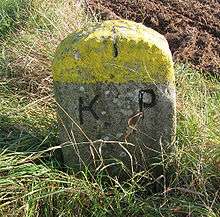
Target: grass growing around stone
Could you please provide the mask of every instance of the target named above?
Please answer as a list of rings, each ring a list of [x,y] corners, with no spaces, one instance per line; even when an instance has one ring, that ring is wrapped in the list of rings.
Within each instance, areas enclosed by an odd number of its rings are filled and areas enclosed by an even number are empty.
[[[168,216],[191,216],[218,217],[220,213],[220,117],[220,84],[214,77],[206,78],[186,65],[176,64],[177,103],[177,138],[173,152],[168,155],[162,163],[164,169],[164,176],[157,180],[152,180],[150,173],[146,171],[135,175],[125,182],[120,183],[116,178],[111,178],[102,173],[93,176],[87,171],[76,174],[68,174],[61,170],[61,166],[55,157],[59,154],[60,148],[57,138],[57,125],[54,100],[53,98],[50,66],[56,46],[68,33],[88,25],[91,21],[85,14],[80,5],[71,1],[54,0],[49,2],[43,1],[31,1],[31,7],[26,8],[30,15],[27,20],[22,18],[22,24],[11,31],[4,31],[4,39],[0,37],[0,161],[0,216],[118,216],[147,216],[151,217]],[[150,185],[156,181],[163,182],[168,173],[171,177],[161,192],[150,192]]]

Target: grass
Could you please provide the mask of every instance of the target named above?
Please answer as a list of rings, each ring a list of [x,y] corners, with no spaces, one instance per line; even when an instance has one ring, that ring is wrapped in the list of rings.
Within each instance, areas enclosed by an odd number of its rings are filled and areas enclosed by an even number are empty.
[[[1,0],[0,5],[0,38],[5,36],[7,34],[14,31],[20,26],[24,25],[25,23],[28,18],[29,12],[31,5],[31,1],[27,0]]]
[[[164,189],[160,192],[152,192],[149,187],[157,180],[152,180],[148,171],[136,174],[127,181],[120,182],[115,178],[111,178],[100,172],[94,176],[87,171],[70,174],[64,172],[54,156],[59,155],[60,148],[57,138],[57,124],[54,99],[53,98],[51,72],[50,68],[55,48],[64,37],[71,32],[90,25],[91,19],[84,12],[80,4],[69,0],[31,1],[31,7],[22,7],[21,0],[12,5],[17,9],[21,6],[29,15],[27,19],[20,16],[13,20],[16,24],[9,24],[9,30],[3,30],[4,37],[0,38],[0,99],[0,216],[114,216],[145,216],[149,217],[170,216],[193,216],[216,217],[220,216],[220,131],[220,84],[214,77],[207,79],[198,72],[185,65],[177,64],[176,69],[177,101],[177,139],[173,150],[162,163],[166,174],[157,181],[162,182],[168,173],[170,177],[168,182],[164,184]],[[10,10],[4,5],[5,9],[1,16]],[[5,25],[0,23],[1,29]]]

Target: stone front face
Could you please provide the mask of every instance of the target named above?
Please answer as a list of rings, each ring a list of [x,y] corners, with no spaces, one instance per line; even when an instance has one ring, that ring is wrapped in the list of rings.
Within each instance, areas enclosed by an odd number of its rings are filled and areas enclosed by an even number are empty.
[[[161,146],[166,150],[171,143],[175,134],[175,90],[164,85],[132,83],[119,85],[115,84],[88,84],[84,85],[70,84],[62,84],[55,81],[55,86],[57,102],[63,107],[59,109],[59,114],[62,121],[61,128],[60,138],[63,143],[70,141],[73,143],[64,149],[65,162],[70,166],[73,165],[79,167],[83,166],[74,152],[78,149],[83,162],[87,165],[93,165],[93,158],[90,148],[90,143],[79,144],[77,143],[88,142],[88,138],[93,141],[97,140],[112,141],[126,141],[133,144],[134,146],[123,144],[132,154],[134,158],[133,163],[135,168],[139,168],[146,167],[151,157],[156,157],[161,150]],[[130,160],[128,153],[118,143],[108,144],[95,143],[96,151],[101,152],[101,157],[106,159],[113,158],[118,158],[129,166]],[[81,130],[87,135],[85,136],[81,131]],[[99,157],[95,160],[99,161]],[[78,127],[75,123],[79,124]]]
[[[129,21],[108,21],[87,31],[73,34],[63,41],[57,50],[53,65],[55,95],[58,105],[58,113],[60,128],[60,141],[64,144],[63,151],[65,163],[69,166],[80,169],[85,166],[92,168],[98,168],[107,164],[114,164],[120,159],[128,168],[137,169],[145,169],[161,155],[161,150],[169,151],[175,135],[175,94],[173,64],[171,54],[165,38],[158,33],[139,24]],[[112,170],[115,170],[113,165]]]

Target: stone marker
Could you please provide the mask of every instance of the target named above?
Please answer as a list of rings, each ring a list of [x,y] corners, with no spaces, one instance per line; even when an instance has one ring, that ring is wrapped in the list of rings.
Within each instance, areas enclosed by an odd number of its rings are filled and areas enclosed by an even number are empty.
[[[104,22],[88,30],[71,34],[66,39],[62,41],[56,52],[53,64],[53,72],[55,95],[58,105],[58,112],[60,127],[60,141],[65,144],[62,149],[66,165],[80,169],[85,166],[94,169],[99,169],[107,164],[113,172],[118,172],[118,166],[109,166],[116,164],[120,159],[131,171],[149,168],[150,163],[157,162],[156,158],[160,158],[161,150],[169,151],[175,135],[176,126],[174,72],[172,57],[167,41],[162,35],[153,30],[135,22],[124,20],[113,20]]]

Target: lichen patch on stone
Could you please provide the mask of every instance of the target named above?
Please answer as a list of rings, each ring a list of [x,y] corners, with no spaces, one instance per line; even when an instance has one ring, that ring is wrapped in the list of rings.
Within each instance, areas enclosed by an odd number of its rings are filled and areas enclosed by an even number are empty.
[[[118,84],[123,83],[133,82],[164,84],[174,84],[174,73],[172,57],[168,44],[165,38],[155,31],[142,25],[131,21],[123,20],[114,20],[112,21],[106,21],[101,24],[97,25],[87,32],[83,31],[72,34],[63,41],[57,49],[53,63],[53,76],[54,80],[64,83],[94,84],[95,83],[114,83]]]

